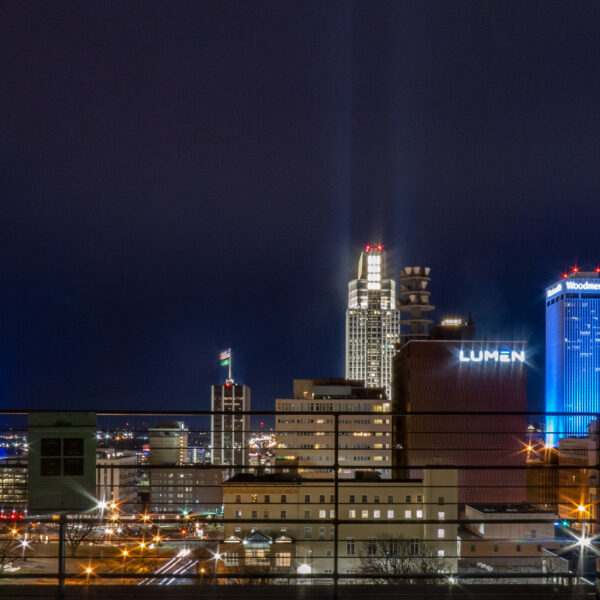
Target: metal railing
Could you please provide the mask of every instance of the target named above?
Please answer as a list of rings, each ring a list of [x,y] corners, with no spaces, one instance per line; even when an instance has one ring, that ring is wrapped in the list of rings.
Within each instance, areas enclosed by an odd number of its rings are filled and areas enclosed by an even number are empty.
[[[495,584],[559,585],[569,589],[593,585],[596,575],[600,462],[596,437],[573,438],[555,447],[545,446],[543,434],[519,425],[545,417],[539,413],[473,412],[420,413],[307,411],[260,411],[235,412],[267,425],[236,432],[246,440],[240,464],[215,464],[208,459],[219,456],[220,447],[210,447],[210,412],[97,413],[98,458],[94,505],[82,514],[59,510],[40,514],[29,510],[24,496],[28,486],[26,413],[3,412],[8,425],[0,434],[5,453],[0,463],[0,576],[6,580],[46,584],[99,583],[145,586],[249,584],[324,584],[337,594],[338,586],[370,584],[429,584],[449,587]],[[169,416],[187,425],[177,432],[161,424]],[[415,418],[431,418],[429,428],[410,428]],[[148,431],[172,433],[166,444]],[[452,429],[462,419],[468,420],[468,428]],[[302,419],[300,423],[280,423],[276,420]],[[164,462],[169,453],[177,459]]]

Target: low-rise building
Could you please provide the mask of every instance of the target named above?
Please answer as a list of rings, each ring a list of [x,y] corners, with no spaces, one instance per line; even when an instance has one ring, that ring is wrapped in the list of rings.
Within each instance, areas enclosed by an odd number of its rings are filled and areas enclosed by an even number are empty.
[[[457,471],[452,469],[425,469],[423,480],[385,480],[372,476],[357,480],[339,480],[337,494],[332,480],[307,479],[291,474],[240,474],[224,483],[224,541],[220,546],[219,573],[238,579],[246,572],[280,574],[283,579],[289,574],[302,575],[314,582],[329,580],[334,571],[336,528],[337,536],[338,573],[349,580],[356,574],[387,575],[381,572],[381,556],[387,554],[389,570],[407,575],[423,568],[434,574],[457,571]]]

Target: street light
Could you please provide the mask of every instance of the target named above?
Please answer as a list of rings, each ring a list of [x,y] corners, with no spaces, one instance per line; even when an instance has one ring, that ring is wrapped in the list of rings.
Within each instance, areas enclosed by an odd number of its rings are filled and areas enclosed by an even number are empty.
[[[30,542],[26,540],[22,540],[21,542],[22,552],[22,558],[23,562],[26,562],[27,558],[26,557],[26,552],[25,552],[27,548],[30,544]]]
[[[123,561],[123,575],[126,576],[126,564],[127,558],[129,553],[128,553],[127,549],[125,549],[122,551]]]

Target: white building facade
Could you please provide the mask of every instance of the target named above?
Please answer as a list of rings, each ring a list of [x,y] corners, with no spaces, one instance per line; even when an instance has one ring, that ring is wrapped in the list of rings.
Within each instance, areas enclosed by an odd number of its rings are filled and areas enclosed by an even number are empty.
[[[396,284],[394,280],[386,278],[386,255],[381,245],[373,246],[367,245],[360,255],[357,278],[349,282],[348,308],[346,315],[346,360],[345,373],[347,379],[364,381],[367,387],[384,387],[389,399],[391,391],[391,361],[395,351],[395,345],[400,342],[400,313],[396,305]]]

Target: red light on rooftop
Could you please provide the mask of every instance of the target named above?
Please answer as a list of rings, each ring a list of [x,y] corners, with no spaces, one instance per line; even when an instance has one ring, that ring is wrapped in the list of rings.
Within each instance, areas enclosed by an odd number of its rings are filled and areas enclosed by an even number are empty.
[[[567,278],[567,276],[568,276],[566,272],[565,271],[562,275],[563,278]]]
[[[576,267],[572,267],[572,272],[577,273],[579,271],[579,267],[575,266]]]
[[[596,273],[600,273],[600,267],[596,267],[595,270]]]
[[[383,246],[380,244],[378,244],[377,249],[378,251],[382,251],[383,250]]]
[[[230,382],[226,382],[225,385],[225,387],[229,388],[230,386],[231,388],[231,384]]]
[[[366,244],[365,246],[365,250],[370,251],[371,249],[371,248],[370,244]]]

